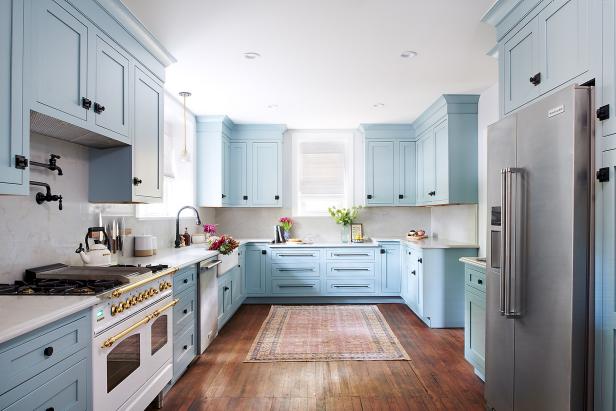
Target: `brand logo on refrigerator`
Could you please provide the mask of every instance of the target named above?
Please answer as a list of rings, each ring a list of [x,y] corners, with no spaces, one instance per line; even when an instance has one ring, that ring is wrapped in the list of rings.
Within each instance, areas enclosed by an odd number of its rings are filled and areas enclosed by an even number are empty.
[[[565,109],[564,110],[564,105],[560,105],[560,106],[553,108],[548,111],[548,118],[550,118],[560,114],[564,113]]]

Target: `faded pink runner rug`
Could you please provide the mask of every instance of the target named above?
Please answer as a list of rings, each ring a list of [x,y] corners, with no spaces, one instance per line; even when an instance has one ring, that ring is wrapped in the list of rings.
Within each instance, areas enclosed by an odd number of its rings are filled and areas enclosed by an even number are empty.
[[[311,361],[370,360],[411,360],[376,305],[322,305],[320,306],[272,306],[269,315],[263,323],[244,362]]]

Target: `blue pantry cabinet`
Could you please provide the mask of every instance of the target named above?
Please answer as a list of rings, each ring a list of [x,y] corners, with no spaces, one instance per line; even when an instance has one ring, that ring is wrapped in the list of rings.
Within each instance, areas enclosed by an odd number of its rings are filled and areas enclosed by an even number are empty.
[[[197,161],[197,189],[198,205],[208,207],[280,207],[282,203],[282,138],[286,127],[279,125],[264,125],[234,124],[228,117],[212,116],[199,116],[197,120]]]
[[[24,30],[24,0],[12,0],[10,1],[2,1],[0,5],[0,60],[0,194],[20,194],[25,195],[29,193],[29,169],[20,167],[16,162],[18,157],[29,158],[29,146],[30,138],[28,112],[23,95],[23,83],[24,69],[23,60],[25,35]]]

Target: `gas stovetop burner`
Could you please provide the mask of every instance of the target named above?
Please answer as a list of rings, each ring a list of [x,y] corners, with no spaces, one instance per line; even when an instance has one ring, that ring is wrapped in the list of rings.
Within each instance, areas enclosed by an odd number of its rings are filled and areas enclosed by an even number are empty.
[[[120,286],[124,283],[120,281],[112,280],[87,280],[47,279],[35,279],[31,281],[17,281],[13,284],[0,284],[0,295],[97,295]]]

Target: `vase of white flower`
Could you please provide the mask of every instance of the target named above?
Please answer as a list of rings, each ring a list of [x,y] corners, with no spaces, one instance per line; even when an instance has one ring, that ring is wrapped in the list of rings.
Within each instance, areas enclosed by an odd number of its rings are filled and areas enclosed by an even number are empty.
[[[336,207],[332,207],[328,208],[328,212],[333,219],[336,223],[341,225],[341,243],[347,243],[351,242],[351,231],[350,226],[355,218],[357,218],[361,206],[354,206],[350,208],[346,208],[338,209]]]

